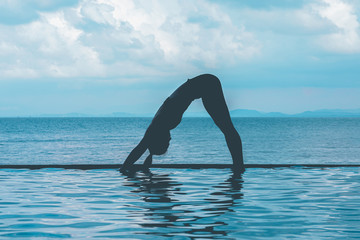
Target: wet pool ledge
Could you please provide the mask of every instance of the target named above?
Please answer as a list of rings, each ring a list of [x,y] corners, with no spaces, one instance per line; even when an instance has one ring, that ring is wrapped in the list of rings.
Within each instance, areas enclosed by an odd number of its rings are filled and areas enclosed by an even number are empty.
[[[0,169],[33,169],[52,168],[75,169],[87,170],[94,169],[117,169],[121,168],[122,164],[55,164],[40,164],[42,165],[36,164],[38,165],[0,165]],[[279,168],[300,167],[319,168],[342,167],[360,167],[360,164],[245,164],[245,168]],[[192,169],[207,169],[211,168],[216,169],[222,169],[231,168],[233,164],[153,164],[150,168],[157,168]],[[140,164],[133,165],[138,169],[142,169],[144,165]]]

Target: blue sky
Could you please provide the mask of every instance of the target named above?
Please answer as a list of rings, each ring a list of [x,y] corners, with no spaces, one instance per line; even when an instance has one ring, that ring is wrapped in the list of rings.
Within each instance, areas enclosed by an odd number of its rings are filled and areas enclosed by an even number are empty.
[[[316,0],[222,1],[218,0],[182,1],[145,1],[90,0],[84,1],[0,0],[0,116],[25,116],[43,114],[58,114],[74,112],[97,114],[117,112],[148,113],[155,112],[167,96],[187,79],[202,73],[213,73],[221,79],[228,104],[230,109],[243,108],[269,112],[276,111],[291,113],[320,109],[355,109],[360,107],[360,0]],[[189,111],[202,111],[201,102],[195,101]]]

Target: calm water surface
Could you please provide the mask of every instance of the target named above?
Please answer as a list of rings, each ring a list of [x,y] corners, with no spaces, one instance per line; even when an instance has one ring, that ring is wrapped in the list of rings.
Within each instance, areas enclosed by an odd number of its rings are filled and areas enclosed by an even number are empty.
[[[147,173],[140,172],[131,176],[124,176],[114,170],[93,170],[89,171],[53,169],[33,170],[0,170],[1,195],[0,200],[0,239],[10,238],[27,239],[32,237],[85,239],[89,238],[108,239],[118,238],[139,239],[198,239],[202,238],[233,239],[282,239],[286,238],[309,239],[347,239],[360,237],[360,177],[358,168],[310,169],[296,168],[276,169],[249,169],[240,177],[234,177],[229,170],[214,169],[200,170],[185,170],[155,169]]]
[[[0,164],[82,164],[122,163],[132,149],[141,139],[152,118],[9,118],[0,118]],[[234,118],[233,123],[243,139],[245,163],[336,163],[360,163],[360,118]],[[231,163],[231,157],[222,134],[210,118],[185,118],[178,127],[172,131],[172,140],[167,154],[163,156],[154,156],[154,163]]]

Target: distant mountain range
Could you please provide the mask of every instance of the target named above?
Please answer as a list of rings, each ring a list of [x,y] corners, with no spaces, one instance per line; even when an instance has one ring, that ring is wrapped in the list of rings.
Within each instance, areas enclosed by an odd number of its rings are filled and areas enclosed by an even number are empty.
[[[37,115],[34,117],[151,117],[150,114],[135,114],[123,112],[113,112],[115,113],[107,114],[91,114],[75,113],[57,114],[45,114]]]
[[[312,111],[306,111],[301,113],[293,114],[287,114],[279,112],[262,112],[255,110],[241,109],[231,110],[230,113],[232,117],[360,117],[360,109],[347,110],[337,109],[327,109]],[[123,112],[115,112],[110,114],[86,114],[78,113],[56,114],[45,114],[34,116],[35,117],[153,117],[155,113],[135,114]],[[184,117],[210,117],[205,111],[203,112],[185,112]]]
[[[268,113],[264,112],[260,112],[255,110],[235,109],[237,110],[230,111],[231,116],[234,117],[360,117],[360,109],[347,110],[337,109],[326,109],[311,111],[306,111],[301,113],[293,114],[286,114],[278,112],[270,112]]]

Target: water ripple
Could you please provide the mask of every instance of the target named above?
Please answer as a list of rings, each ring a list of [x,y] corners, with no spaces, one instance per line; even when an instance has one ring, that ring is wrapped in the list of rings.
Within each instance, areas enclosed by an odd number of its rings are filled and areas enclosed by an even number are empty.
[[[357,218],[360,214],[360,196],[358,192],[360,181],[357,168],[312,169],[298,168],[279,168],[277,169],[249,169],[240,177],[234,177],[230,171],[224,169],[188,170],[155,169],[148,172],[140,172],[124,176],[113,170],[92,170],[88,171],[74,170],[0,170],[2,178],[2,193],[0,199],[0,238],[73,238],[80,239],[91,238],[170,239],[174,238],[185,239],[207,238],[230,239],[264,239],[273,238],[277,239],[292,238],[308,239],[319,238],[351,238],[360,237],[360,223]]]

